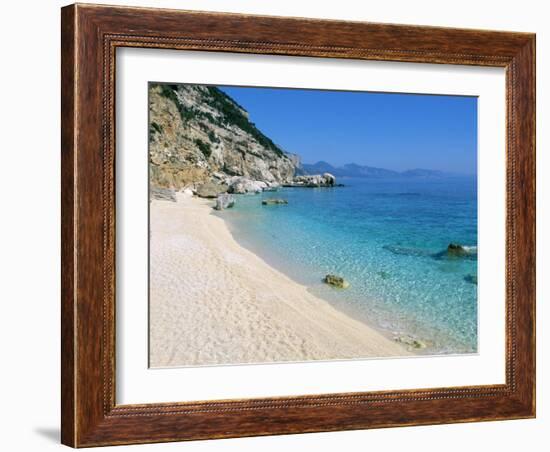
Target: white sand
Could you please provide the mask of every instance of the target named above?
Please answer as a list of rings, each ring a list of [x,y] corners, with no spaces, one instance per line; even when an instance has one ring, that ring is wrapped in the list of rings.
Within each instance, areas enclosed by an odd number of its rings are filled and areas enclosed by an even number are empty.
[[[341,359],[409,355],[404,347],[392,341],[366,325],[338,311],[327,302],[309,293],[306,288],[271,267],[263,260],[237,243],[221,218],[212,215],[211,202],[178,194],[178,203],[155,200],[151,202],[150,285],[150,363],[152,367]]]

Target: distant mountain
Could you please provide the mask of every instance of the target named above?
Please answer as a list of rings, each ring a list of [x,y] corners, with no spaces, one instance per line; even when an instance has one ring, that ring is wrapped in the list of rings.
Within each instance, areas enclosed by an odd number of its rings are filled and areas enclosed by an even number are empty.
[[[419,169],[414,169],[401,172],[380,168],[360,165],[353,163],[346,164],[340,167],[335,167],[323,160],[313,164],[302,164],[300,169],[303,174],[321,174],[327,172],[339,177],[382,178],[410,177],[411,178],[437,178],[452,175],[439,170]]]
[[[328,163],[324,161],[320,161],[314,164],[301,164],[300,168],[300,172],[304,174],[321,174],[327,172],[337,176],[339,175],[339,170]]]
[[[395,177],[399,176],[399,173],[395,171],[379,168],[366,166],[362,166],[357,164],[352,163],[350,164],[346,164],[340,169],[343,173],[342,176],[357,177],[387,178]]]

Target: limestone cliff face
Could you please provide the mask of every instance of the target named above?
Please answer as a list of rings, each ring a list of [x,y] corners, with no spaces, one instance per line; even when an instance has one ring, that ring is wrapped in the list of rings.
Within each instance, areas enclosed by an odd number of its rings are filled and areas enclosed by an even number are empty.
[[[149,150],[151,186],[179,188],[202,182],[210,181],[214,174],[218,179],[227,176],[242,176],[259,181],[284,183],[291,180],[296,172],[297,162],[295,158],[287,154],[254,126],[245,110],[218,88],[198,85],[183,85],[149,84]]]

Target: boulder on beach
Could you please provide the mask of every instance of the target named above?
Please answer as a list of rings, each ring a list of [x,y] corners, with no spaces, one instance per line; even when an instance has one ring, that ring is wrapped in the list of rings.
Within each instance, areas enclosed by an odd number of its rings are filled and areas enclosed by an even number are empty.
[[[216,199],[216,203],[214,207],[215,210],[222,210],[233,207],[235,203],[235,199],[233,195],[226,193],[224,193],[219,195]]]
[[[201,185],[196,189],[196,193],[199,197],[206,198],[217,198],[219,195],[228,191],[227,185],[223,184],[219,184],[211,182],[208,182]]]
[[[266,199],[262,200],[262,205],[284,205],[288,204],[288,201],[284,199],[276,198],[268,198],[270,199]]]
[[[344,289],[349,287],[349,282],[347,281],[342,277],[335,275],[331,274],[327,274],[324,279],[323,281],[327,284],[334,287]]]
[[[181,190],[180,189],[180,194],[181,193],[186,196],[193,196],[194,194],[194,190],[189,187],[187,187]]]
[[[176,201],[175,192],[173,189],[156,187],[151,187],[150,192],[150,199],[162,200],[175,202]]]

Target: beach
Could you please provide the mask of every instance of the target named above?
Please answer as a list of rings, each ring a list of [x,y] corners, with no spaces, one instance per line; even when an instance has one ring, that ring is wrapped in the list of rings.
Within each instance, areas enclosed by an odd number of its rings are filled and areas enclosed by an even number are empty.
[[[326,301],[310,293],[306,287],[294,281],[239,244],[232,235],[224,220],[213,214],[212,201],[176,193],[177,202],[152,200],[150,206],[150,367],[188,366],[301,361],[403,356],[411,354],[404,346],[388,338],[366,324],[339,311]]]

